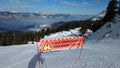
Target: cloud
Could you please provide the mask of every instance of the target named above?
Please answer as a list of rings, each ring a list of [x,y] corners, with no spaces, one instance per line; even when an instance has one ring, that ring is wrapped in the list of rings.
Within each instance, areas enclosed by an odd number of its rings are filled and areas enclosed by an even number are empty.
[[[82,2],[82,6],[90,6],[92,5],[88,2]]]
[[[13,3],[20,4],[23,3],[19,0],[8,0],[8,2]]]
[[[35,2],[40,2],[42,0],[31,0]]]
[[[7,2],[12,3],[21,4],[25,4],[31,2],[40,2],[42,0],[7,0],[9,1],[6,0]]]
[[[62,4],[73,6],[80,6],[80,4],[72,2],[65,1],[61,1]]]
[[[97,3],[101,3],[105,0],[93,0]]]
[[[30,9],[34,9],[36,7],[32,6],[0,6],[0,10],[17,10]]]
[[[19,6],[22,8],[35,8],[32,6]]]

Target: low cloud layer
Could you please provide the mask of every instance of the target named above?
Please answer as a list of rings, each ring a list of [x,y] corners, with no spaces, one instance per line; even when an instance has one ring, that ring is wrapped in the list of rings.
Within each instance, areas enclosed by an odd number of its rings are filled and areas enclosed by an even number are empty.
[[[60,2],[63,4],[74,6],[80,6],[80,4],[72,2],[64,1]]]

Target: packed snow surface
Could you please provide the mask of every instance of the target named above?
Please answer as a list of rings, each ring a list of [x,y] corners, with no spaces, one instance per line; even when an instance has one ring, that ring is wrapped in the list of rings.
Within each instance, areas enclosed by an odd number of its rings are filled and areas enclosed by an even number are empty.
[[[120,38],[113,38],[115,39],[109,38],[105,38],[107,39],[99,40],[88,40],[90,39],[84,41],[84,46],[82,50],[82,54],[80,58],[79,59],[80,53],[80,49],[63,50],[59,51],[52,52],[46,53],[42,53],[38,54],[37,45],[36,43],[32,44],[27,44],[10,46],[0,46],[0,68],[39,68],[38,59],[38,55],[40,55],[40,68],[120,68]],[[43,39],[56,39],[62,37],[60,38],[67,37],[71,37],[78,36],[74,34],[74,32],[78,32],[78,29],[80,28],[76,28],[76,29],[68,31],[69,32],[65,31],[54,34],[49,35],[51,36],[47,36]]]

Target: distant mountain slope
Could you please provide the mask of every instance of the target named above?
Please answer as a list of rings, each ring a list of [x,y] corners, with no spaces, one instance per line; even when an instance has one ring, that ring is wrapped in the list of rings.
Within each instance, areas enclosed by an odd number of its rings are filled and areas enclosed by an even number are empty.
[[[97,39],[110,38],[108,37],[112,38],[116,38],[114,37],[120,38],[120,15],[117,15],[115,18],[114,22],[108,22],[102,27],[98,30],[92,35],[91,39]]]
[[[96,39],[111,38],[117,38],[115,37],[120,38],[120,13],[119,15],[120,9],[120,0],[111,0],[109,3],[108,7],[107,8],[106,13],[101,22],[99,22],[105,25],[101,26],[101,28],[96,31],[91,38],[92,39]]]
[[[92,17],[94,15],[78,15],[62,14],[52,14],[48,13],[50,14],[36,13],[22,13],[14,12],[4,11],[0,11],[0,30],[3,30],[1,31],[0,32],[7,31],[39,31],[43,28],[40,28],[45,26],[43,25],[49,26],[54,23],[62,21],[66,22],[70,21],[74,21],[75,19],[75,21],[86,20]],[[35,30],[36,29],[38,30]]]
[[[91,21],[101,20],[105,15],[106,13],[105,9],[104,11],[103,11],[91,19]]]

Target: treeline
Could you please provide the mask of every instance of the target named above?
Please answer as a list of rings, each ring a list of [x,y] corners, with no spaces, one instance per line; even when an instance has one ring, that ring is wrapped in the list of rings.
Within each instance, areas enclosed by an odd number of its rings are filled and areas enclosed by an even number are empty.
[[[35,37],[38,36],[39,38],[39,39],[44,37],[46,35],[51,35],[49,34],[54,33],[62,31],[69,31],[67,30],[79,27],[82,27],[83,25],[82,26],[83,22],[84,21],[71,21],[73,22],[69,22],[62,24],[61,24],[56,27],[57,26],[52,26],[51,28],[47,28],[40,30],[42,31],[36,32],[28,32],[24,33],[20,32],[6,32],[0,33],[0,44],[1,46],[12,45],[26,44],[30,41],[34,42],[35,40],[36,42]]]
[[[9,45],[15,45],[24,44],[28,43],[28,39],[29,40],[33,41],[34,39],[34,34],[32,33],[21,33],[19,34],[15,32],[3,32],[5,33],[0,33],[0,45],[4,46]]]
[[[40,30],[42,31],[36,32],[24,32],[26,33],[20,32],[16,32],[10,31],[12,32],[6,32],[0,33],[0,46],[13,45],[26,44],[30,41],[32,41],[34,43],[35,40],[36,42],[35,37],[37,36],[40,38],[38,39],[45,37],[43,36],[48,35],[52,33],[63,31],[63,30],[68,31],[69,29],[78,28],[76,27],[81,27],[81,26],[80,22],[74,21],[72,22],[71,22],[57,26],[58,27],[47,28]]]
[[[13,45],[26,44],[30,41],[32,41],[34,43],[35,40],[36,42],[35,37],[38,36],[39,38],[39,39],[44,37],[46,35],[51,35],[49,34],[54,33],[62,31],[69,31],[67,30],[79,27],[81,27],[83,28],[79,31],[83,33],[80,35],[84,34],[84,31],[85,33],[87,29],[91,29],[91,30],[95,31],[101,27],[101,25],[103,25],[101,22],[103,21],[70,21],[72,22],[68,22],[64,23],[66,22],[60,22],[63,23],[55,26],[50,27],[52,28],[47,28],[40,30],[42,31],[36,32],[28,32],[24,33],[20,32],[22,33],[16,32],[8,32],[0,33],[0,45],[4,46],[9,45]]]

